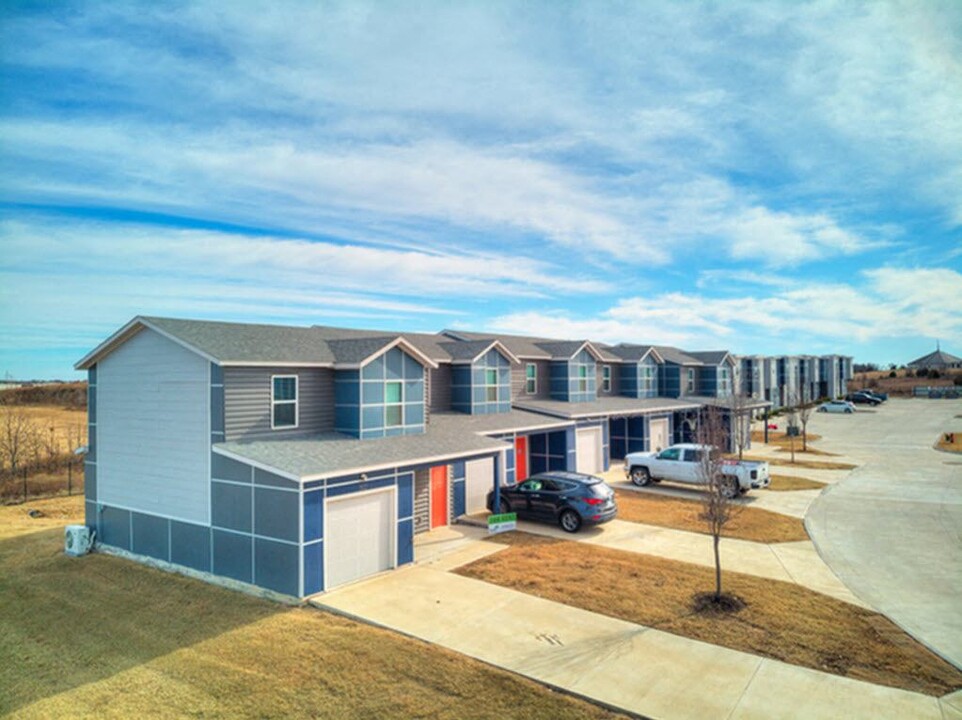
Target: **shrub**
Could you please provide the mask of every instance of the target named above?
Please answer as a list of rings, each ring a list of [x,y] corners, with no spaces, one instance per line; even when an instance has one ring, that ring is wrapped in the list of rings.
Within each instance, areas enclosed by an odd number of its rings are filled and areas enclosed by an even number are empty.
[[[895,370],[891,370],[888,376],[890,378],[896,378],[897,376],[897,374]]]
[[[931,371],[930,369],[928,376],[933,379],[938,379],[940,376],[939,370],[933,369]]]

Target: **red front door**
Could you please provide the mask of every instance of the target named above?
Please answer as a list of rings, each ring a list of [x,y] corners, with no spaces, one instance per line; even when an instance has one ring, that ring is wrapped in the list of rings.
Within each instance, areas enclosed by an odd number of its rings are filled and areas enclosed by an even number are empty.
[[[515,442],[515,458],[516,482],[520,483],[528,477],[527,436],[517,436]]]
[[[448,507],[447,476],[448,470],[446,465],[431,467],[430,474],[430,525],[431,529],[448,525]]]

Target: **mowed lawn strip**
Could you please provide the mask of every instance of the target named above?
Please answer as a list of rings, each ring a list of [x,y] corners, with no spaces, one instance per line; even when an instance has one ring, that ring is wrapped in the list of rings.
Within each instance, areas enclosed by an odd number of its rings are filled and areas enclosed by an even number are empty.
[[[723,588],[745,600],[747,607],[733,615],[704,615],[693,611],[693,595],[714,589],[714,569],[586,544],[512,532],[490,539],[508,545],[508,549],[458,569],[458,573],[572,606],[698,640],[852,678],[939,696],[962,687],[962,673],[920,645],[881,615],[792,584],[723,571]],[[723,568],[726,550],[723,542],[721,547]]]
[[[703,504],[696,500],[688,500],[651,493],[628,490],[616,490],[618,519],[701,533],[708,533],[707,523],[700,517],[703,511]],[[724,537],[767,543],[790,542],[810,539],[800,519],[761,509],[738,506],[723,532]]]
[[[346,718],[399,717],[463,718],[497,717],[538,718],[603,718],[616,716],[598,707],[444,649],[309,608],[285,606],[106,555],[74,559],[63,556],[63,524],[80,521],[81,503],[75,498],[29,503],[47,513],[47,518],[29,519],[23,507],[0,509],[0,716],[25,717],[301,717]]]
[[[792,462],[790,458],[767,457],[761,457],[745,455],[743,459],[747,461],[756,461],[767,462],[772,466],[781,466],[827,470],[847,470],[856,469],[857,465],[842,462],[802,459],[798,457],[805,455],[796,451],[796,461]]]
[[[813,489],[822,490],[827,484],[818,481],[802,477],[777,474],[770,474],[770,484],[766,490],[778,492],[785,491],[809,490]]]

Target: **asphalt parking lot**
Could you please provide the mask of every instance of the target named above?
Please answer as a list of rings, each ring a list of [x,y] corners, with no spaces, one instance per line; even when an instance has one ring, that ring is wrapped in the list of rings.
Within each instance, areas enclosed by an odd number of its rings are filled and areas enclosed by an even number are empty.
[[[810,430],[823,436],[818,447],[845,455],[864,463],[838,484],[826,489],[813,503],[805,519],[807,529],[825,562],[857,596],[898,623],[901,627],[956,666],[962,665],[962,455],[939,452],[932,447],[942,431],[962,432],[962,400],[893,399],[867,413],[861,409],[854,415],[813,414]]]

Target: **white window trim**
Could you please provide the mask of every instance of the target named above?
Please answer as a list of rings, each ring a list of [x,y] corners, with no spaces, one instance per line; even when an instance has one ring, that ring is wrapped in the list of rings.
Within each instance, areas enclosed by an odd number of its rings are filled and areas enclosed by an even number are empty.
[[[271,375],[271,430],[277,429],[284,430],[297,429],[299,426],[299,375]],[[289,379],[293,378],[295,382],[295,398],[293,401],[287,400],[275,400],[274,394],[275,390],[275,379]],[[293,403],[295,408],[294,425],[275,426],[275,415],[274,411],[275,405],[282,404],[290,404]]]
[[[695,388],[695,370],[692,368],[687,368],[687,388],[686,392],[690,393],[694,392]]]
[[[577,366],[578,393],[588,393],[588,379],[589,375],[588,371],[589,365],[584,363],[579,363]],[[583,371],[584,375],[581,375]]]
[[[611,392],[611,365],[602,365],[602,392]]]
[[[396,428],[402,428],[406,427],[405,420],[405,414],[406,394],[405,381],[401,380],[384,380],[383,425],[384,430]],[[387,402],[387,385],[391,383],[396,383],[400,384],[401,394],[401,398],[399,402]],[[395,425],[389,425],[387,417],[388,411],[388,407],[395,407],[399,407],[401,412],[401,420],[399,424]]]
[[[532,395],[537,394],[537,365],[534,363],[527,363],[525,367],[525,393]],[[527,373],[528,368],[533,368],[534,371],[533,376],[529,377]],[[532,383],[532,389],[528,390],[528,382]]]

